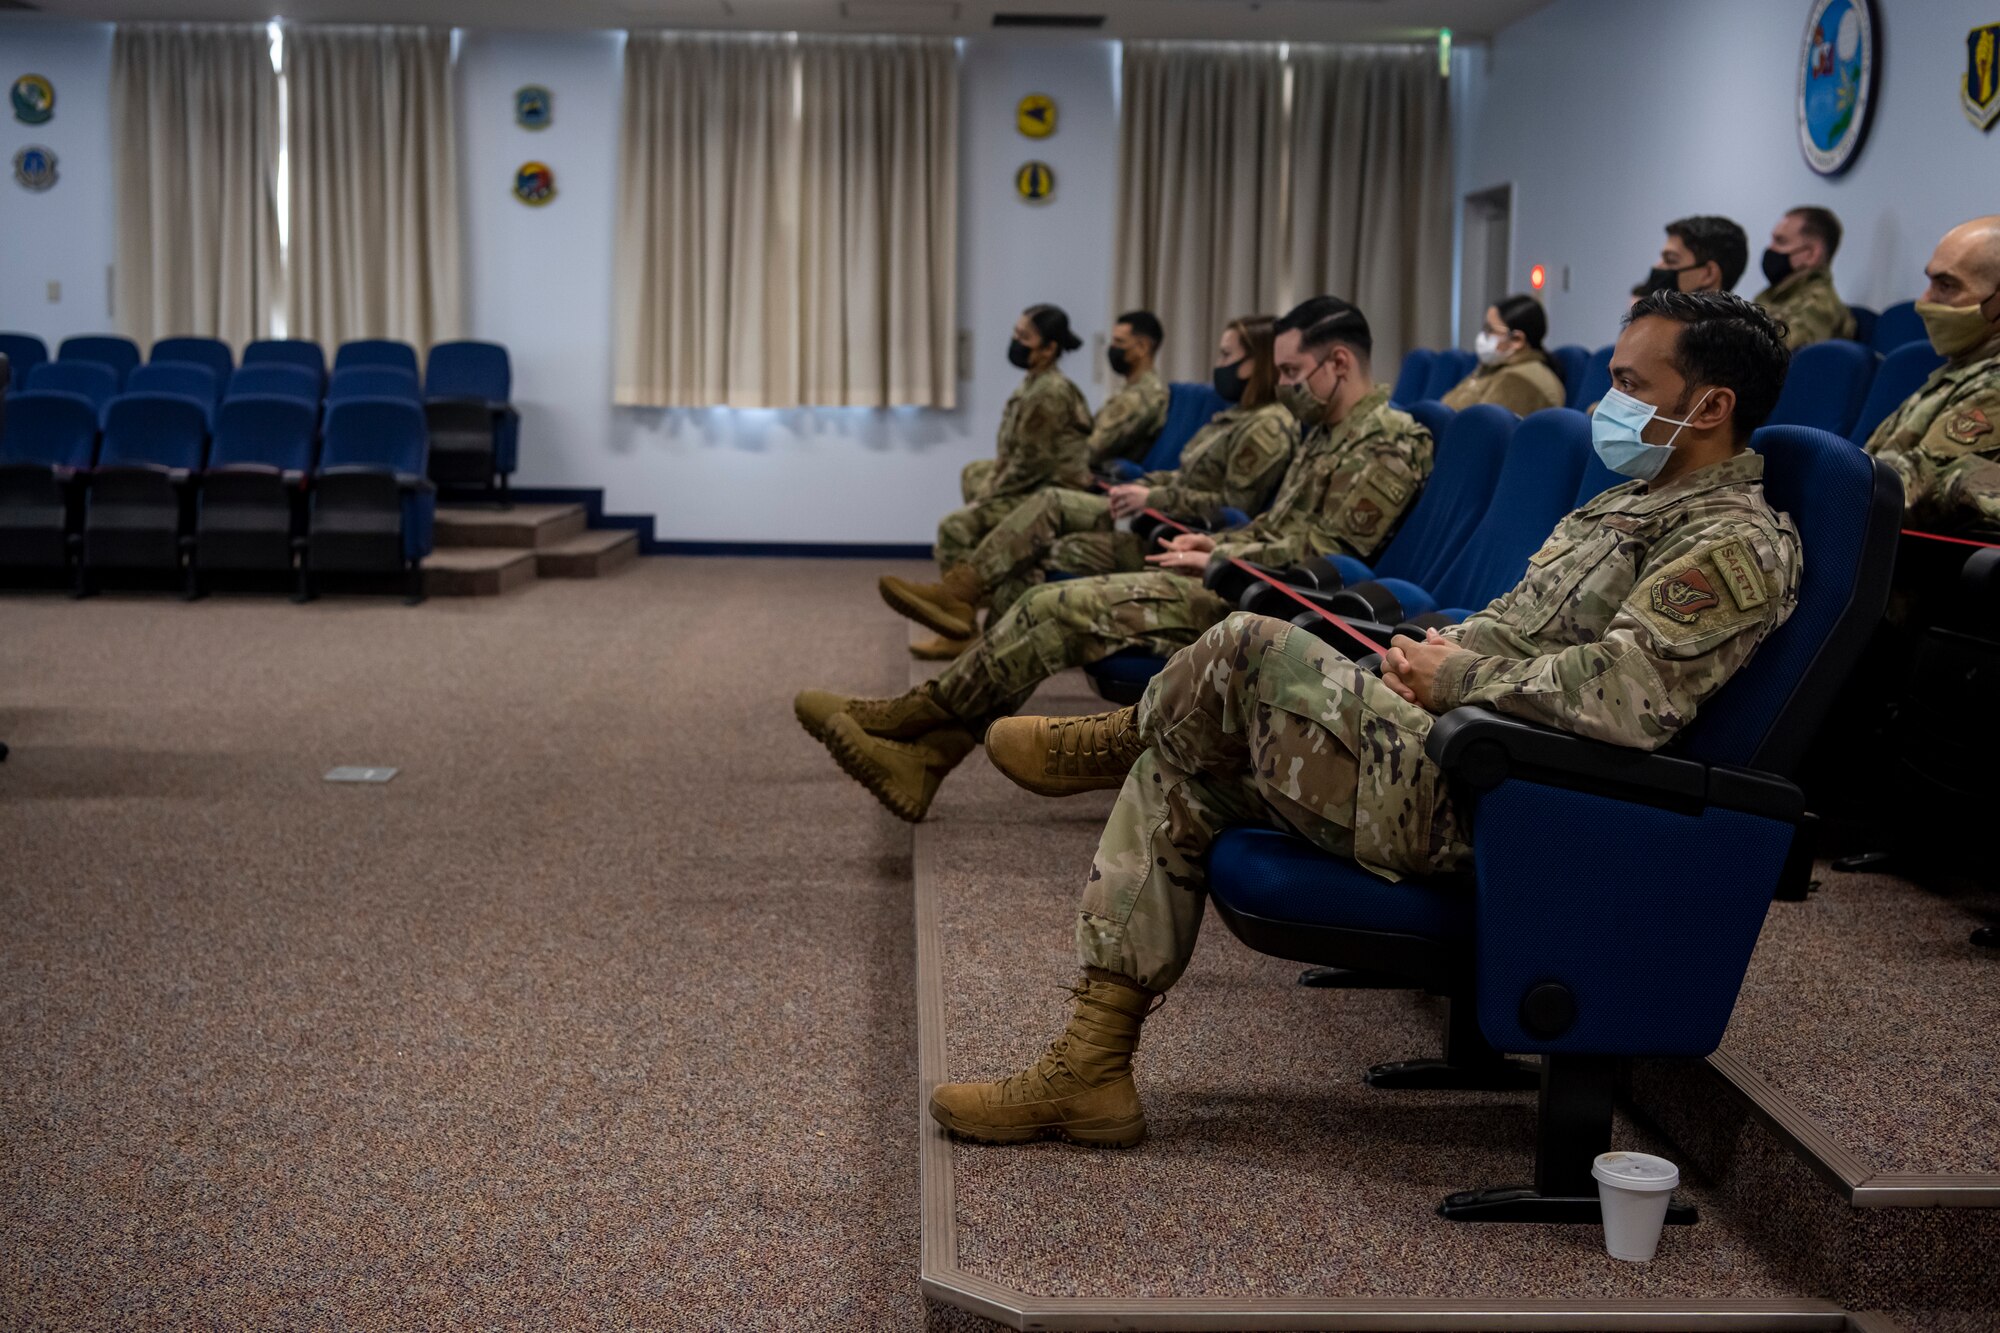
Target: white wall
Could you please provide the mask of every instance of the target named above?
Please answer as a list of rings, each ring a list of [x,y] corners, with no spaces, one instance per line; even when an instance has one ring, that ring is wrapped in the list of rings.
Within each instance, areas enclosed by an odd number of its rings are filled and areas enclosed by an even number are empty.
[[[662,539],[753,542],[929,543],[938,517],[958,503],[957,475],[964,462],[990,453],[1002,405],[1020,379],[1003,354],[1019,309],[1043,299],[1064,304],[1086,344],[1065,367],[1095,403],[1106,390],[1095,339],[1108,331],[1116,155],[1114,45],[983,39],[966,44],[963,69],[959,325],[971,332],[971,379],[960,384],[960,406],[953,412],[848,409],[756,411],[614,409],[610,405],[612,243],[621,51],[617,34],[468,34],[461,48],[473,335],[507,342],[513,354],[524,420],[521,485],[604,486],[611,511],[654,515]],[[543,209],[526,209],[507,196],[514,168],[530,155],[556,170],[559,197]],[[1061,106],[1058,135],[1034,144],[1015,131],[1013,107],[1028,92],[1048,92]],[[511,93],[524,82],[542,83],[554,93],[555,127],[533,135],[512,124]],[[1039,208],[1016,199],[1013,172],[1030,157],[1049,161],[1058,175],[1057,197]]]
[[[23,73],[38,73],[52,81],[56,95],[54,118],[40,126],[21,125],[8,107],[0,107],[0,254],[0,329],[33,333],[48,342],[52,356],[60,339],[76,334],[100,333],[112,328],[108,276],[116,254],[109,98],[112,27],[56,21],[29,15],[0,15],[0,92]],[[13,157],[20,148],[33,144],[47,146],[57,155],[58,180],[49,190],[33,194],[13,180]],[[48,283],[60,283],[60,301],[48,302]]]
[[[1471,149],[1463,165],[1459,193],[1514,181],[1516,289],[1526,290],[1528,265],[1543,262],[1552,274],[1547,298],[1554,341],[1600,345],[1613,337],[1630,288],[1656,259],[1665,221],[1696,212],[1735,218],[1751,236],[1751,263],[1738,289],[1750,296],[1764,285],[1757,265],[1771,227],[1788,207],[1819,202],[1839,213],[1847,234],[1833,271],[1843,297],[1878,309],[1922,290],[1922,267],[1941,232],[1967,218],[2000,209],[2000,133],[1982,134],[1965,119],[1958,102],[1966,32],[1995,15],[1990,5],[1967,0],[1879,0],[1883,60],[1873,127],[1855,163],[1843,177],[1822,178],[1807,168],[1799,151],[1794,107],[1796,70],[1807,7],[1805,0],[1681,0],[1660,4],[1559,1],[1501,32],[1484,52],[1472,52]],[[1562,265],[1571,269],[1572,290],[1555,290]]]

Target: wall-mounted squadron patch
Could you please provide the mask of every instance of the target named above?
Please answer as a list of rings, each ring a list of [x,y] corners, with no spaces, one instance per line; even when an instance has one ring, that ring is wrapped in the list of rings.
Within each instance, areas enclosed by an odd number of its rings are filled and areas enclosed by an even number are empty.
[[[50,81],[39,74],[24,74],[16,79],[11,88],[11,102],[15,119],[23,124],[38,125],[46,123],[52,118],[55,101],[55,92]]]
[[[1987,131],[2000,117],[2000,22],[1973,28],[1967,37],[1967,67],[1961,83],[1961,101],[1966,114],[1976,127]]]
[[[1032,161],[1025,164],[1017,171],[1016,182],[1017,192],[1022,199],[1030,203],[1044,203],[1052,197],[1055,189],[1055,174],[1048,164],[1038,161]]]
[[[552,93],[546,88],[535,85],[528,85],[518,89],[515,95],[515,117],[518,126],[535,132],[547,128],[552,124]]]
[[[1047,138],[1055,132],[1057,125],[1057,106],[1052,98],[1043,94],[1031,94],[1022,98],[1017,106],[1017,130],[1025,136],[1034,139]]]
[[[538,161],[529,161],[518,167],[514,181],[513,192],[520,201],[531,206],[543,206],[555,197],[556,187],[552,168]]]
[[[57,159],[52,150],[41,146],[29,146],[21,149],[13,157],[14,178],[24,188],[33,192],[42,192],[51,188],[57,181]]]

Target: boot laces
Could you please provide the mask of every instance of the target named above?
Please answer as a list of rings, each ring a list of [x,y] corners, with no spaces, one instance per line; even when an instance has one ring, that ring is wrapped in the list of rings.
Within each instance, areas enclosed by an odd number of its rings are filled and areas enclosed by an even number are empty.
[[[1119,748],[1116,728],[1102,715],[1051,719],[1053,733],[1049,740],[1048,771],[1063,776],[1086,776],[1096,774],[1117,758]]]

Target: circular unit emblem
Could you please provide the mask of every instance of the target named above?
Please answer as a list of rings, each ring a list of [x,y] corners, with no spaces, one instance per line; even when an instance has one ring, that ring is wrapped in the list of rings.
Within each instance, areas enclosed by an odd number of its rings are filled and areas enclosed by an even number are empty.
[[[1846,171],[1861,148],[1872,118],[1879,65],[1878,28],[1873,0],[1812,0],[1802,41],[1797,86],[1797,115],[1802,153],[1812,170],[1828,177]]]
[[[21,149],[13,156],[14,177],[23,188],[34,192],[42,192],[52,187],[58,179],[56,155],[50,149],[40,146],[29,146]]]
[[[537,161],[529,161],[518,167],[514,181],[513,192],[522,202],[531,206],[542,206],[555,197],[556,191],[555,179],[551,168],[545,164]]]
[[[55,92],[49,79],[37,74],[25,74],[15,80],[11,88],[11,100],[14,116],[21,123],[36,125],[46,123],[52,118],[55,100]]]
[[[1053,135],[1057,126],[1057,108],[1053,98],[1042,94],[1031,94],[1022,98],[1017,107],[1017,128],[1021,134],[1032,139],[1043,139]]]
[[[548,89],[533,84],[520,88],[515,95],[516,121],[523,128],[537,131],[547,128],[552,122],[552,95]]]
[[[1038,161],[1029,161],[1017,171],[1016,182],[1017,193],[1028,203],[1043,203],[1051,198],[1055,189],[1055,174],[1048,164]]]

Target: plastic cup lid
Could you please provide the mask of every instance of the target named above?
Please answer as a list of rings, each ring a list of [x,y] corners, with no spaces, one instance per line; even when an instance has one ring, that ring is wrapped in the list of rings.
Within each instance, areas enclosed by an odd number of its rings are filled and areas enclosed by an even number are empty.
[[[1661,1157],[1640,1153],[1613,1151],[1594,1158],[1592,1173],[1594,1179],[1623,1189],[1639,1191],[1660,1191],[1673,1189],[1680,1183],[1677,1165]]]

